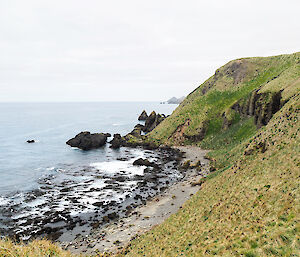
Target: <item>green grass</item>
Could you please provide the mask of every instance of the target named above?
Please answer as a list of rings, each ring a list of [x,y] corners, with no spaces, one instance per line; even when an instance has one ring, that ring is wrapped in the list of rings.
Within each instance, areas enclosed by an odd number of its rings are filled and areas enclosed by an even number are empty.
[[[198,192],[187,202],[179,212],[173,215],[162,224],[134,240],[119,256],[153,256],[299,256],[300,251],[299,232],[299,212],[300,208],[299,187],[300,143],[299,137],[300,101],[300,96],[296,95],[273,117],[267,126],[255,132],[250,119],[241,121],[242,127],[234,127],[204,143],[218,150],[211,152],[222,161],[221,154],[216,151],[226,152],[230,158],[226,161],[229,165],[220,169],[209,177]],[[237,136],[232,142],[218,149],[227,137]],[[266,142],[267,150],[263,153],[257,146],[262,142]],[[255,149],[251,155],[244,155],[245,150]],[[242,131],[247,132],[247,136]]]
[[[183,134],[189,136],[196,135],[202,127],[205,121],[209,121],[209,126],[206,137],[216,133],[221,130],[222,122],[221,114],[230,112],[230,107],[238,101],[246,100],[254,90],[260,90],[260,92],[272,92],[282,90],[283,100],[286,100],[300,90],[300,66],[299,61],[300,57],[300,53],[270,57],[257,58],[246,58],[232,61],[220,68],[217,73],[206,81],[189,95],[187,97],[182,104],[177,107],[173,114],[161,123],[155,130],[150,133],[148,137],[159,143],[172,144],[190,144],[191,142],[184,138],[179,142],[175,142],[172,136],[178,126],[184,124],[187,119],[190,119],[190,124]],[[227,70],[235,64],[242,62],[239,72],[244,75],[238,83],[234,84],[234,74],[228,74]],[[206,86],[211,85],[210,89],[203,96],[202,89],[208,87]]]
[[[196,144],[205,149],[210,149],[209,156],[216,170],[207,177],[198,193],[185,203],[178,213],[174,214],[163,223],[132,241],[118,256],[249,256],[300,256],[299,222],[300,204],[299,190],[300,150],[299,130],[300,90],[300,53],[261,58],[246,58],[232,61],[217,70],[215,74],[192,92],[174,112],[146,137],[146,141],[161,144]],[[252,117],[241,116],[230,108],[236,102],[243,103],[248,101],[254,89],[261,93],[282,91],[282,100],[286,103],[280,111],[275,114],[267,125],[258,130]],[[0,256],[74,256],[48,241],[35,241],[27,245],[14,243],[8,240],[0,240]],[[203,126],[207,126],[204,140],[194,142],[184,137],[174,137],[173,134],[180,125],[185,124],[189,119],[189,126],[183,126],[183,133],[188,136],[197,135]],[[233,125],[223,129],[223,112]],[[142,139],[131,137],[130,142],[134,144]],[[262,143],[266,149],[262,150]]]
[[[204,139],[195,143],[204,149],[211,149],[209,155],[217,170],[208,176],[200,191],[184,204],[183,208],[160,225],[134,240],[119,256],[135,256],[300,256],[299,225],[300,200],[299,196],[300,142],[299,138],[300,80],[300,53],[264,58],[251,58],[243,59],[248,66],[241,79],[235,82],[233,77],[225,72],[234,63],[241,60],[233,61],[220,68],[216,74],[191,93],[172,115],[159,125],[148,137],[161,143],[176,144],[188,144],[193,143],[185,138],[181,141],[173,140],[172,134],[178,126],[189,120],[190,124],[183,132],[188,136],[197,134],[206,120],[208,125]],[[234,103],[247,101],[254,89],[264,93],[282,90],[283,101],[288,101],[280,111],[276,113],[267,125],[258,130],[254,123],[253,117],[242,117],[234,112],[230,108]],[[224,111],[233,124],[224,130],[222,116]],[[200,91],[209,85],[210,89],[204,94]],[[262,150],[261,144],[267,149]]]

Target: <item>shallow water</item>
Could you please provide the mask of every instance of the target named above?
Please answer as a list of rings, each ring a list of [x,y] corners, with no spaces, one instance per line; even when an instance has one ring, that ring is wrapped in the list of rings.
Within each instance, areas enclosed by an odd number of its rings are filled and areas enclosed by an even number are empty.
[[[88,165],[91,163],[104,161],[109,157],[114,157],[115,151],[109,151],[106,147],[99,149],[86,152],[73,148],[71,148],[64,143],[81,131],[104,132],[125,134],[131,131],[134,125],[138,123],[137,118],[144,108],[148,112],[154,110],[161,113],[170,114],[176,105],[162,105],[158,103],[138,103],[122,102],[116,103],[106,102],[104,103],[0,103],[0,196],[15,191],[22,191],[36,188],[38,179],[51,173],[55,169],[61,168],[66,165]],[[30,145],[26,142],[29,138],[38,141]]]
[[[117,133],[125,134],[131,131],[138,122],[137,117],[144,108],[148,112],[153,110],[169,115],[176,106],[172,105],[161,105],[157,103],[51,103],[43,104],[37,103],[15,104],[11,103],[7,104],[1,103],[0,108],[0,119],[1,123],[0,132],[0,232],[4,234],[19,234],[24,241],[34,234],[44,235],[66,228],[70,230],[92,220],[98,220],[108,214],[125,212],[128,205],[141,203],[174,181],[181,178],[181,174],[174,169],[173,162],[168,163],[162,162],[164,153],[160,153],[138,149],[123,148],[116,150],[111,149],[107,145],[99,149],[86,151],[70,147],[64,143],[81,131]],[[161,163],[162,170],[153,181],[149,180],[145,187],[145,178],[150,175],[145,173],[145,166],[133,166],[133,161],[141,157],[145,157],[149,160]],[[37,143],[27,144],[27,139],[34,139]]]

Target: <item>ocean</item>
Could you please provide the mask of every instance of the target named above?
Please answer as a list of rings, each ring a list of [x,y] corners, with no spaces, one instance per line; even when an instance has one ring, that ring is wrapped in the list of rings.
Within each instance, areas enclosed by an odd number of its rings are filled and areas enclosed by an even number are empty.
[[[120,215],[121,211],[125,212],[129,205],[134,206],[140,204],[165,188],[168,184],[181,178],[181,174],[177,171],[174,163],[166,161],[168,153],[143,150],[123,147],[117,150],[110,149],[108,144],[100,149],[85,151],[66,145],[66,141],[82,131],[110,133],[119,133],[123,135],[129,133],[138,122],[137,118],[144,109],[149,113],[153,111],[169,115],[178,105],[160,104],[156,102],[100,102],[98,103],[0,103],[0,234],[18,235],[25,241],[33,235],[40,235],[51,234],[51,231],[62,231],[60,235],[72,230],[76,226],[80,226],[89,220],[98,220],[107,215]],[[133,161],[141,157],[157,162],[161,168],[159,173],[146,169],[142,166],[134,166]],[[26,140],[36,140],[30,144]]]
[[[0,103],[0,196],[15,191],[20,191],[29,190],[37,187],[37,181],[39,178],[47,175],[55,169],[61,168],[67,165],[77,165],[81,166],[95,162],[103,161],[114,152],[107,147],[89,151],[84,151],[72,148],[64,143],[81,131],[99,132],[112,133],[110,134],[119,133],[123,135],[131,131],[138,122],[137,118],[144,109],[149,113],[153,110],[160,113],[169,114],[173,111],[176,105],[161,104],[154,102],[101,102],[99,103]],[[37,142],[29,145],[26,141],[33,138]]]

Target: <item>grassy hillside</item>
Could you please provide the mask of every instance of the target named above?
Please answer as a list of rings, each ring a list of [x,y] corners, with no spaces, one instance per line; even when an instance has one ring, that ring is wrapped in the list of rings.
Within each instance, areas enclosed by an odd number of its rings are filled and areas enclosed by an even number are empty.
[[[295,54],[270,57],[245,58],[232,61],[217,70],[214,75],[193,91],[175,111],[172,115],[160,124],[149,136],[152,139],[159,143],[174,144],[187,144],[196,143],[205,148],[209,148],[217,145],[214,141],[214,136],[218,134],[222,129],[224,115],[233,124],[238,123],[243,117],[238,113],[234,112],[232,108],[235,103],[245,101],[250,98],[252,93],[258,90],[258,93],[267,93],[271,94],[282,90],[282,102],[286,101],[300,89],[300,52]],[[249,123],[243,120],[242,124],[249,127]],[[204,136],[204,141],[200,143],[202,139],[200,135]],[[197,137],[201,139],[197,141]]]
[[[269,123],[240,145],[232,149],[228,146],[228,156],[234,156],[239,158],[229,158],[227,167],[222,169],[222,173],[212,173],[197,194],[190,199],[177,214],[173,215],[164,223],[133,241],[123,254],[127,256],[213,256],[299,256],[300,252],[299,229],[299,215],[300,211],[299,192],[300,161],[299,118],[300,96],[296,93],[283,107],[280,111],[275,114]],[[250,126],[246,120],[244,126]]]
[[[246,58],[232,61],[217,70],[215,74],[192,92],[176,110],[147,136],[147,140],[170,145],[193,144],[212,150],[209,154],[212,160],[211,164],[215,171],[208,176],[198,193],[185,203],[182,209],[164,222],[147,233],[136,238],[119,256],[244,256],[248,257],[261,256],[300,256],[299,222],[300,204],[299,192],[300,164],[299,127],[300,93],[300,52],[295,54],[261,58]],[[0,256],[71,256],[65,252],[46,241],[36,241],[26,246],[13,244],[9,241],[0,240]]]
[[[259,256],[300,256],[299,225],[300,205],[299,201],[300,153],[299,141],[300,73],[300,53],[263,58],[250,58],[235,60],[218,69],[214,75],[189,95],[170,117],[161,123],[148,137],[157,142],[171,144],[196,144],[204,148],[211,149],[210,156],[215,170],[207,179],[198,193],[189,200],[178,213],[172,216],[164,223],[133,241],[121,255],[132,256]]]

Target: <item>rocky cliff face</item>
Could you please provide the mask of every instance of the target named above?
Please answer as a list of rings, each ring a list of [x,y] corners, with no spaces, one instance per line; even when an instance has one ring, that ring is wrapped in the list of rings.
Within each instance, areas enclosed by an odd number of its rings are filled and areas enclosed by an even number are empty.
[[[186,98],[176,109],[173,114],[156,127],[153,132],[149,132],[149,138],[160,143],[178,145],[194,143],[198,143],[210,140],[230,128],[236,124],[242,124],[246,119],[251,119],[253,125],[258,129],[268,124],[273,115],[280,110],[285,103],[293,96],[300,91],[300,52],[295,54],[256,58],[245,58],[232,61],[218,69],[215,74],[192,92]]]
[[[245,101],[241,100],[231,106],[231,109],[238,113],[239,115],[244,116],[253,116],[255,125],[259,128],[266,125],[277,111],[279,111],[283,104],[281,101],[281,91],[277,92],[261,93],[255,91],[250,94],[250,97]],[[223,127],[225,128],[230,126],[231,122],[226,116],[225,111],[222,115],[224,119],[224,123]]]

